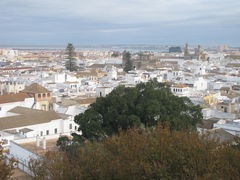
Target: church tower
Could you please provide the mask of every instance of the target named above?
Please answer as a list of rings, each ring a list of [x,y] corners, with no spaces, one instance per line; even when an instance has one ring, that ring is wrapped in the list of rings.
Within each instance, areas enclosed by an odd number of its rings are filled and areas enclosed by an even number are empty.
[[[28,86],[22,91],[20,91],[27,94],[31,97],[34,97],[34,104],[32,108],[42,110],[48,111],[51,110],[52,98],[52,92],[48,90],[42,86],[36,83],[34,83],[29,86]]]
[[[189,55],[189,47],[187,42],[184,49],[184,58],[187,59],[188,59]]]

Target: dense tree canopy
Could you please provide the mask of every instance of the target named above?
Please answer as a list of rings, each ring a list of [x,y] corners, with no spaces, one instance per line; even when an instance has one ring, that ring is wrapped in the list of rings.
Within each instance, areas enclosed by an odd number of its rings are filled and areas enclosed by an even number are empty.
[[[133,70],[133,62],[132,61],[130,52],[124,51],[122,57],[122,59],[124,67],[124,71],[127,72]]]
[[[69,43],[66,48],[66,52],[67,58],[66,63],[65,65],[67,70],[72,71],[78,70],[77,69],[77,68],[75,56],[76,56],[75,49],[73,45],[74,44]]]
[[[182,180],[191,179],[201,180],[206,179],[224,179],[235,180],[240,178],[240,151],[227,144],[221,144],[217,141],[212,139],[207,136],[200,135],[195,132],[170,131],[169,129],[158,125],[154,130],[133,129],[123,132],[116,136],[111,137],[102,142],[87,142],[83,146],[78,148],[77,156],[71,160],[62,152],[49,152],[46,157],[37,161],[33,161],[31,166],[37,180],[47,179],[56,180],[77,180],[75,179],[91,180],[95,179],[100,180],[110,180],[114,179],[119,180],[129,180],[164,179],[174,180],[178,179]]]
[[[196,128],[196,124],[202,121],[202,115],[200,106],[195,106],[187,97],[178,97],[172,94],[167,84],[159,83],[155,80],[152,80],[146,83],[141,83],[134,87],[128,87],[120,86],[115,89],[105,97],[97,98],[96,103],[92,104],[89,109],[85,111],[85,113],[77,115],[75,118],[75,122],[80,125],[78,130],[83,132],[81,138],[91,140],[100,140],[119,133],[119,130],[126,130],[133,127],[139,127],[150,128],[155,126],[159,122],[163,123],[170,122],[170,130],[192,130]]]

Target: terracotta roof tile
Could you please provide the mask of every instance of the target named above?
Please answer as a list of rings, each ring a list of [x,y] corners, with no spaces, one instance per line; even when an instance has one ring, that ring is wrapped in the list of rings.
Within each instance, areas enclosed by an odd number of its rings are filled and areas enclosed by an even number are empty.
[[[187,88],[188,86],[184,84],[176,84],[172,86],[175,88]]]
[[[22,92],[27,93],[46,93],[51,92],[45,88],[37,83],[34,83],[32,84],[31,85],[26,87]]]
[[[30,96],[25,93],[19,93],[15,94],[5,94],[0,96],[0,104],[15,102],[18,102],[23,101],[27,98],[30,98],[28,97]]]

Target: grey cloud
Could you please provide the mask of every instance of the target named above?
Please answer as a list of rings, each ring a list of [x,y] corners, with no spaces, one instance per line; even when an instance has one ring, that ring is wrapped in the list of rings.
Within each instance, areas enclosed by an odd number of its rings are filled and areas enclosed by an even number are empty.
[[[19,42],[32,43],[30,42],[39,43],[49,42],[54,43],[64,43],[70,41],[75,41],[81,43],[115,43],[119,42],[138,43],[155,43],[159,42],[174,43],[182,42],[189,39],[193,41],[204,41],[200,38],[208,37],[208,43],[215,42],[229,42],[238,44],[239,38],[234,37],[240,29],[239,25],[240,13],[240,0],[102,0],[27,0],[0,0],[0,43],[14,43]],[[228,35],[225,31],[232,33]]]

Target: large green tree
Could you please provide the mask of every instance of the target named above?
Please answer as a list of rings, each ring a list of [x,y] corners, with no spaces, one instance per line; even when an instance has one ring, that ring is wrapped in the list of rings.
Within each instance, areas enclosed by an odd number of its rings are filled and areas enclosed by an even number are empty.
[[[76,61],[75,57],[76,55],[75,50],[75,46],[74,48],[73,44],[69,43],[68,44],[66,48],[66,52],[67,58],[65,66],[67,70],[72,71],[76,71],[77,69]]]
[[[123,67],[124,65],[124,71],[127,72],[133,70],[133,62],[132,61],[130,52],[124,51],[122,57]]]
[[[178,97],[172,94],[167,84],[160,83],[155,80],[152,80],[146,83],[141,83],[132,88],[128,87],[120,86],[115,89],[105,97],[97,98],[96,103],[93,103],[85,113],[75,116],[75,122],[80,125],[78,130],[82,132],[81,140],[100,140],[119,133],[119,130],[126,130],[133,127],[137,127],[150,128],[155,126],[159,122],[164,123],[162,124],[170,123],[170,130],[192,130],[196,128],[196,124],[202,122],[202,117],[201,108],[192,103],[189,98],[183,97]]]

